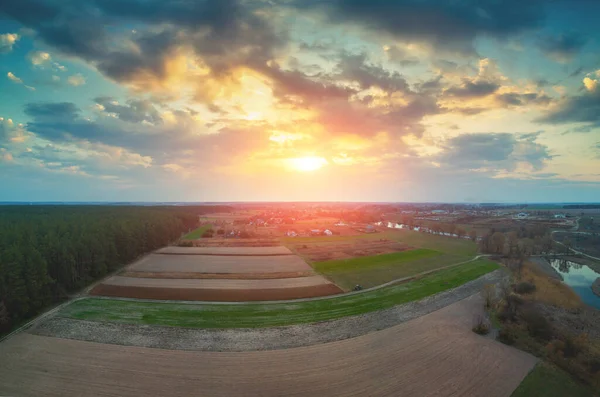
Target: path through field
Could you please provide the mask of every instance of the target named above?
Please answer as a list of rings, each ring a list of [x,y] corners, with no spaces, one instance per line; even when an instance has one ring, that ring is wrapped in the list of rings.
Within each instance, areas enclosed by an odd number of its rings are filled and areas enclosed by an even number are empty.
[[[436,396],[463,396],[508,397],[537,362],[532,356],[471,332],[473,316],[480,306],[478,300],[466,299],[427,315],[384,330],[341,341],[283,350],[244,352],[217,352],[170,350],[103,344],[40,336],[22,333],[0,344],[0,395],[31,396],[165,396],[187,396],[191,395],[214,396]]]

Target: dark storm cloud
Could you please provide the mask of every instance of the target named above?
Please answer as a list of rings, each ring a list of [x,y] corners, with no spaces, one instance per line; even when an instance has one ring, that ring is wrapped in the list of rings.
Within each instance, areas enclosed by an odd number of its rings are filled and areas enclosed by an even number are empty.
[[[600,89],[593,92],[587,92],[578,96],[568,97],[559,102],[556,108],[555,108],[542,117],[535,120],[542,123],[557,124],[561,124],[574,122],[589,123],[595,126],[600,126]]]
[[[444,92],[449,95],[461,98],[472,98],[483,97],[494,93],[500,88],[499,84],[493,82],[483,81],[471,81],[465,78],[462,85],[458,87],[451,87]]]
[[[6,0],[0,3],[0,15],[5,14],[37,32],[39,37],[49,45],[66,54],[78,57],[97,66],[105,75],[119,82],[127,82],[140,72],[160,78],[165,75],[164,60],[176,49],[184,45],[192,47],[212,67],[214,73],[225,73],[233,66],[252,61],[263,62],[271,58],[274,48],[285,44],[286,36],[280,32],[275,32],[266,19],[256,14],[253,9],[240,0],[207,0],[189,1],[135,0],[119,1],[113,0],[91,1],[69,0]],[[140,51],[133,51],[115,46],[124,37],[132,41]],[[113,26],[124,26],[128,23],[134,24],[138,33],[134,35],[129,31],[120,31]]]
[[[586,43],[587,39],[580,35],[575,33],[568,33],[555,36],[547,36],[540,39],[539,46],[541,51],[549,58],[559,62],[567,62],[571,60],[579,53]]]
[[[510,171],[515,170],[519,163],[527,163],[536,170],[542,169],[546,161],[552,158],[547,146],[537,143],[536,140],[540,133],[527,134],[495,133],[472,133],[460,135],[446,142],[446,148],[439,157],[439,161],[450,167],[469,169],[489,168],[495,170],[505,170]]]
[[[294,3],[300,8],[314,8],[325,11],[331,21],[358,23],[370,30],[382,33],[388,33],[398,38],[408,40],[426,41],[441,49],[462,52],[473,52],[472,42],[479,33],[501,38],[540,26],[544,17],[541,0],[522,1],[518,0],[471,0],[457,1],[435,0],[336,0],[324,2],[316,0],[298,0]]]

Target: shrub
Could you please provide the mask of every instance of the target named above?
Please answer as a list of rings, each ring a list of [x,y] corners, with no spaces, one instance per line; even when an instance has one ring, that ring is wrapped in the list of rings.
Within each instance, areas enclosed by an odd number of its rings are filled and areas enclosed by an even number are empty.
[[[492,284],[486,284],[483,289],[482,291],[482,295],[484,299],[486,309],[490,309],[495,306],[496,298],[496,289],[494,285]]]
[[[519,308],[523,305],[524,301],[520,296],[513,294],[509,294],[505,299],[505,304],[503,308],[498,312],[497,318],[502,322],[510,321],[512,322],[516,321],[517,315]]]
[[[528,331],[531,336],[540,340],[550,340],[553,335],[553,330],[552,326],[543,315],[536,311],[532,308],[528,308],[521,313],[521,318],[527,326]]]
[[[508,345],[512,345],[516,342],[517,336],[513,329],[509,327],[503,327],[499,332],[497,338],[497,340],[503,343]]]
[[[179,241],[177,245],[181,247],[193,247],[193,242],[188,240],[181,240],[183,241]]]
[[[210,229],[206,231],[202,234],[202,236],[200,237],[205,238],[209,238],[213,237],[213,233],[212,229]]]
[[[216,234],[221,235],[223,235],[225,233],[223,229],[218,229],[220,230],[217,230]]]
[[[600,372],[600,359],[599,357],[595,357],[588,360],[587,364],[590,372],[593,374]]]
[[[477,319],[475,324],[473,328],[472,327],[473,332],[474,332],[480,335],[487,335],[490,331],[490,326],[483,316],[477,316]]]
[[[530,294],[536,291],[536,285],[531,282],[524,281],[519,283],[515,285],[515,291],[519,294]]]

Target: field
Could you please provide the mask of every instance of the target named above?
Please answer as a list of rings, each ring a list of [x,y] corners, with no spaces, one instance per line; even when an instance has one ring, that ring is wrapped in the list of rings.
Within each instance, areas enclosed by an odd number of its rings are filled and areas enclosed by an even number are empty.
[[[172,254],[195,255],[217,255],[224,256],[228,255],[241,256],[251,256],[288,255],[292,255],[292,252],[287,248],[283,246],[238,246],[217,246],[211,247],[207,246],[189,247],[168,246],[155,251],[156,254]],[[234,242],[240,243],[240,240],[234,240]]]
[[[523,381],[511,396],[512,397],[590,397],[594,396],[593,391],[581,384],[574,381],[568,374],[561,370],[546,363],[539,363]]]
[[[474,258],[478,247],[472,241],[403,230],[389,230],[383,233],[367,234],[356,236],[345,236],[285,238],[282,242],[307,260],[317,270],[348,292],[357,284],[367,288],[402,278],[464,262]],[[339,258],[342,260],[320,261],[315,259],[324,257]],[[366,252],[369,256],[359,255]],[[348,259],[351,253],[354,259]]]
[[[311,267],[300,258],[294,255],[263,256],[253,255],[244,256],[240,255],[229,255],[223,256],[215,254],[213,255],[169,255],[151,254],[136,262],[129,266],[127,271],[148,272],[166,272],[227,273],[261,273],[284,272],[297,272],[310,271]]]
[[[299,243],[289,245],[300,255],[312,262],[318,262],[330,260],[343,259],[365,256],[369,256],[402,251],[409,249],[407,245],[387,239],[375,239],[357,238],[353,241],[344,242],[338,241],[329,241],[327,237],[322,237],[323,241],[311,244]]]
[[[442,252],[426,249],[416,249],[407,251],[343,260],[338,260],[313,263],[314,269],[327,277],[343,288],[347,290],[358,284],[365,288],[375,286],[392,280],[410,276],[442,267],[446,265],[457,263],[458,259],[452,256],[443,256]]]
[[[90,291],[90,295],[97,296],[165,300],[219,301],[223,302],[285,300],[331,295],[341,293],[341,289],[320,275],[315,274],[311,267],[288,249],[281,247],[166,247],[144,257],[125,268],[122,272],[103,281]]]
[[[423,397],[466,396],[508,397],[535,364],[535,359],[529,355],[473,333],[470,328],[473,307],[467,299],[420,318],[384,330],[345,340],[291,349],[242,352],[215,352],[172,350],[113,345],[23,334],[0,344],[0,356],[7,359],[0,360],[0,394],[24,396],[89,396],[93,395],[146,396],[188,396],[200,393],[206,396],[269,396],[274,395],[297,396],[419,396]]]
[[[363,293],[322,300],[291,303],[228,305],[215,305],[205,304],[197,305],[174,303],[152,303],[102,299],[86,299],[74,302],[63,309],[58,315],[83,320],[120,322],[124,323],[209,328],[247,328],[277,326],[322,321],[384,309],[400,304],[420,299],[464,284],[498,268],[496,263],[483,259],[448,269],[442,270],[410,282]]]
[[[187,234],[182,238],[185,240],[193,240],[201,238],[204,233],[208,230],[211,229],[212,225],[208,224],[206,224],[201,226]]]

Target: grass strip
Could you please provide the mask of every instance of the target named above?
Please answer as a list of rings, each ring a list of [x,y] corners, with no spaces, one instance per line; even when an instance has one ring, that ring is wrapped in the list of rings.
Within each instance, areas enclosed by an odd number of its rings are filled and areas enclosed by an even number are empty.
[[[316,271],[328,274],[339,272],[349,272],[363,270],[370,268],[379,267],[395,266],[407,262],[442,255],[441,252],[429,249],[415,249],[405,251],[382,254],[370,256],[359,257],[348,259],[331,260],[327,261],[313,263],[313,266]]]
[[[182,238],[185,240],[192,240],[201,238],[204,233],[208,230],[212,228],[212,224],[205,224],[194,230],[189,233]]]
[[[457,267],[440,271],[406,283],[364,293],[329,299],[292,303],[281,303],[230,305],[163,303],[98,299],[91,298],[73,302],[59,313],[59,316],[92,321],[106,321],[133,324],[147,324],[180,327],[207,328],[252,328],[278,326],[317,322],[366,313],[421,299],[434,294],[457,287],[499,268],[498,264],[485,259],[481,259]]]
[[[594,392],[587,386],[579,383],[565,372],[546,363],[542,362],[537,365],[527,376],[510,397],[590,397],[594,396]]]

